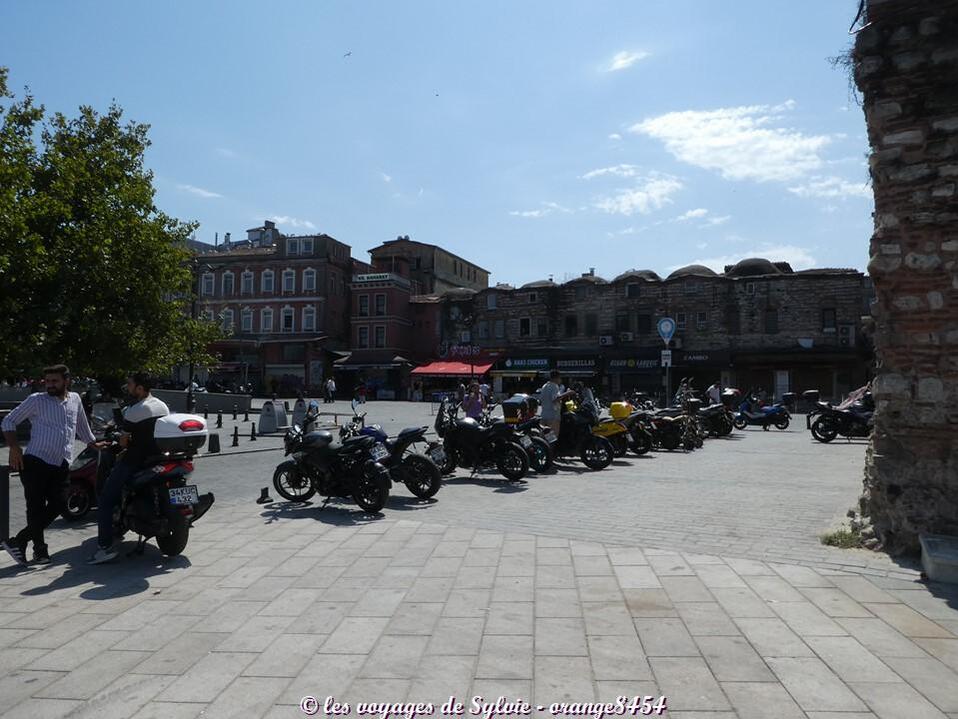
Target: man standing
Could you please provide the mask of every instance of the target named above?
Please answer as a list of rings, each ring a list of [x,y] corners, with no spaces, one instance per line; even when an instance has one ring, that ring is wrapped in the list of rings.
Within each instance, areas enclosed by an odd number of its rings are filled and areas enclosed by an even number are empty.
[[[98,443],[91,430],[79,394],[69,391],[70,375],[68,368],[61,364],[45,368],[44,373],[46,391],[32,394],[7,415],[2,424],[2,429],[9,451],[9,463],[12,469],[19,471],[25,495],[27,526],[13,538],[3,538],[2,546],[19,565],[26,565],[26,551],[29,541],[33,542],[35,564],[46,564],[50,562],[49,551],[44,539],[44,531],[63,510],[69,463],[73,460],[74,439],[78,438],[90,447],[103,448],[107,443]],[[30,439],[25,451],[20,448],[16,435],[16,426],[28,418],[31,423]]]
[[[713,405],[721,403],[721,391],[718,381],[714,382],[707,388],[706,392],[710,402]]]
[[[88,560],[88,564],[99,564],[112,560],[119,553],[113,545],[113,517],[115,508],[121,499],[123,487],[144,464],[147,458],[160,454],[154,435],[154,427],[158,418],[169,415],[169,407],[151,394],[152,380],[147,374],[137,372],[128,378],[127,391],[137,401],[124,412],[120,444],[125,450],[108,477],[99,495],[97,512],[98,528],[98,551]]]
[[[550,372],[550,378],[539,391],[539,399],[541,407],[541,420],[558,438],[561,422],[561,410],[562,402],[573,393],[560,391],[561,383],[561,376],[557,369]]]

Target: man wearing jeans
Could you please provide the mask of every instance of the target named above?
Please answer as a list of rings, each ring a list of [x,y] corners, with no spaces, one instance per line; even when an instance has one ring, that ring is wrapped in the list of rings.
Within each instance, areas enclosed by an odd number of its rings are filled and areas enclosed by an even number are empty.
[[[25,566],[28,542],[32,540],[34,547],[34,561],[38,564],[48,564],[50,560],[48,549],[44,539],[44,531],[63,510],[68,468],[73,456],[75,437],[86,442],[88,447],[102,448],[107,443],[98,443],[91,430],[79,394],[69,391],[70,375],[66,365],[56,365],[44,369],[46,392],[33,393],[7,415],[2,424],[2,429],[9,451],[9,463],[12,469],[19,471],[26,504],[27,526],[13,538],[3,538],[2,546],[18,564]],[[16,437],[16,426],[28,418],[31,423],[30,439],[25,451],[21,450]]]

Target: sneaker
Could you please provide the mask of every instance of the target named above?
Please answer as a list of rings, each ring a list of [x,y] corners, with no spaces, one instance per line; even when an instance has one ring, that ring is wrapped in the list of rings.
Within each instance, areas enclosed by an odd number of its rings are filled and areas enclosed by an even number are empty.
[[[25,554],[26,546],[19,544],[15,539],[11,538],[3,541],[0,545],[13,559],[19,566],[27,566],[26,556]]]
[[[46,545],[42,545],[34,548],[33,559],[33,563],[39,565],[48,565],[51,561],[48,549]]]
[[[118,556],[118,551],[112,546],[107,548],[99,547],[95,553],[88,559],[87,564],[94,565],[109,562]]]

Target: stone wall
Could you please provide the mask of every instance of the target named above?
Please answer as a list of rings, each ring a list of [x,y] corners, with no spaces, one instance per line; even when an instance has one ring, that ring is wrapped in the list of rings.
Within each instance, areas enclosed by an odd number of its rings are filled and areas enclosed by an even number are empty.
[[[874,233],[871,240],[869,270],[876,286],[875,343],[880,365],[873,392],[877,403],[875,432],[867,455],[862,510],[870,518],[879,541],[892,553],[917,549],[918,533],[958,534],[958,193],[958,0],[868,0],[864,28],[857,35],[853,57],[856,82],[862,93],[871,149],[871,171],[875,200]]]

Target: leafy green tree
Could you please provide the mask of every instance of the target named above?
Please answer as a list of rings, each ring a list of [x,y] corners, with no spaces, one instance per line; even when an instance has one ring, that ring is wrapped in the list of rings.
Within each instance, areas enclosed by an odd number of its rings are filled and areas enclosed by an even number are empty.
[[[213,361],[204,348],[220,334],[211,323],[189,317],[189,303],[195,290],[186,241],[197,225],[167,216],[154,205],[153,173],[144,166],[144,153],[149,144],[147,125],[123,121],[122,110],[114,103],[103,115],[85,105],[73,119],[57,112],[49,117],[29,94],[18,100],[7,90],[7,70],[0,67],[0,374],[19,374],[55,360],[68,362],[75,374],[115,377],[136,369],[164,373],[193,354],[198,365]]]

